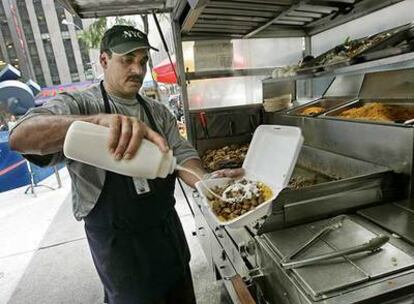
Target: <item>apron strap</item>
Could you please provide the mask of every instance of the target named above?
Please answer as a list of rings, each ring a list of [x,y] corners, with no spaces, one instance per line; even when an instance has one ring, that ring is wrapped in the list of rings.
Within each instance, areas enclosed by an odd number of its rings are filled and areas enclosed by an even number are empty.
[[[155,120],[145,100],[138,94],[137,93],[136,98],[138,102],[143,108],[146,115],[147,116],[150,123],[151,128],[155,131],[161,134],[155,122]],[[100,83],[100,88],[104,103],[105,111],[106,114],[111,114],[111,110],[108,96],[106,91],[103,85],[103,79]]]
[[[100,87],[104,103],[105,111],[106,114],[111,114],[111,110],[107,94],[105,89],[103,85],[103,79],[100,83]]]
[[[152,129],[160,134],[161,134],[155,122],[155,120],[145,100],[138,94],[137,93],[136,98],[139,103],[143,108],[148,118]]]

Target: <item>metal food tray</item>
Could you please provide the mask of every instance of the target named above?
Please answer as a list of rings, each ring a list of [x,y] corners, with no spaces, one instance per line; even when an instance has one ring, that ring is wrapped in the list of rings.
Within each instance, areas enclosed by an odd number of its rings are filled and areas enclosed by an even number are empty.
[[[396,175],[388,168],[308,146],[303,146],[292,176],[314,176],[317,181],[315,185],[294,189],[285,188],[273,202],[271,215],[266,219],[259,233],[290,226],[301,223],[357,209],[370,204],[384,202],[401,196],[401,183],[396,182]]]
[[[327,118],[341,120],[363,122],[368,123],[383,124],[390,125],[411,126],[411,124],[407,124],[408,120],[394,121],[381,121],[362,119],[355,118],[355,119],[342,117],[338,116],[345,111],[351,109],[361,107],[367,104],[374,103],[381,103],[386,105],[395,106],[401,106],[414,111],[414,99],[384,99],[377,98],[373,99],[357,99],[351,102],[345,104],[335,109],[328,111],[318,117]]]
[[[389,169],[378,165],[359,160],[322,150],[308,146],[303,146],[298,158],[292,177],[301,176],[315,176],[321,181],[317,183],[329,183],[338,182],[342,180],[349,180],[360,177],[366,176],[370,174],[389,171]]]
[[[391,286],[401,288],[407,283],[403,279],[407,274],[407,270],[414,268],[414,258],[412,254],[413,247],[403,247],[398,243],[391,239],[378,250],[374,252],[354,254],[320,261],[316,264],[294,269],[289,272],[284,269],[284,273],[295,280],[286,279],[281,276],[272,275],[280,266],[282,259],[310,240],[319,230],[341,220],[341,224],[337,229],[323,236],[316,242],[300,255],[300,259],[326,254],[331,254],[343,249],[357,246],[386,233],[382,229],[375,228],[358,216],[343,216],[267,233],[260,239],[259,244],[262,248],[271,248],[271,250],[260,251],[260,260],[267,266],[266,271],[272,273],[265,278],[271,286],[277,286],[283,290],[289,286],[294,285],[304,291],[301,303],[315,303],[319,302],[326,303],[384,303],[378,299],[374,301],[364,301],[364,298],[378,296],[385,290],[392,291]],[[369,290],[368,286],[376,286]],[[411,275],[411,286],[412,284],[412,270]]]
[[[287,187],[294,190],[312,186],[337,180],[341,179],[340,177],[336,177],[327,175],[328,174],[323,173],[297,165],[294,170],[294,171]]]
[[[319,72],[323,72],[325,67],[324,65],[320,65],[308,66],[308,63],[307,65],[300,68],[295,72],[299,75],[314,74]],[[314,60],[310,61],[313,62],[313,61]],[[325,53],[324,55],[326,55]]]
[[[347,97],[324,97],[310,102],[300,106],[287,111],[287,114],[291,115],[300,116],[310,117],[314,116],[318,116],[324,113],[332,110],[339,107],[344,104],[349,102],[355,99],[355,97],[349,97],[351,96]],[[301,114],[303,111],[311,107],[322,107],[326,109],[326,110],[322,112],[315,115],[311,115]]]
[[[296,72],[299,74],[315,73],[325,71],[332,71],[338,68],[347,66],[355,63],[364,61],[364,54],[380,50],[395,45],[402,40],[411,38],[413,29],[411,24],[407,24],[402,26],[388,30],[366,37],[353,40],[356,42],[364,42],[382,36],[382,38],[377,40],[373,45],[361,47],[359,51],[351,55],[347,58],[326,64],[320,64],[319,62],[330,54],[334,52],[337,47],[341,47],[343,44],[337,46],[318,56],[309,62]]]
[[[409,24],[396,29],[395,32],[391,33],[392,35],[378,44],[371,47],[367,50],[354,57],[352,61],[356,63],[379,59],[408,52],[412,50],[413,46],[411,42],[414,37],[414,24]]]

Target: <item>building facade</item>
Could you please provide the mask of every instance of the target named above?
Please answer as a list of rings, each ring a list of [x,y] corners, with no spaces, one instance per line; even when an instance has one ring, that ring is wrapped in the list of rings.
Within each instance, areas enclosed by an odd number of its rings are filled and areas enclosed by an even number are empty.
[[[11,64],[20,70],[24,79],[33,79],[42,87],[82,81],[93,77],[91,62],[87,47],[77,36],[83,29],[84,23],[79,17],[70,15],[57,0],[0,0],[0,61]]]

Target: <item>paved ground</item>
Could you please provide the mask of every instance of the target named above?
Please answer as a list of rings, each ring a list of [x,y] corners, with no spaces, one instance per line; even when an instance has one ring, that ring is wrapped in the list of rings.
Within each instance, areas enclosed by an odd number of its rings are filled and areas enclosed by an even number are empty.
[[[61,172],[63,183],[63,188],[53,191],[47,189],[37,188],[37,197],[23,194],[24,188],[17,189],[0,194],[0,304],[17,304],[34,303],[49,304],[102,303],[102,288],[93,265],[85,237],[82,222],[77,222],[73,217],[71,211],[69,180],[67,173],[64,168]],[[197,302],[201,304],[227,303],[221,284],[213,280],[213,275],[208,268],[206,259],[196,238],[191,234],[194,229],[194,220],[178,186],[176,193],[177,203],[177,209],[184,227],[192,255],[191,265],[195,287]],[[56,187],[56,180],[52,177],[44,182]]]

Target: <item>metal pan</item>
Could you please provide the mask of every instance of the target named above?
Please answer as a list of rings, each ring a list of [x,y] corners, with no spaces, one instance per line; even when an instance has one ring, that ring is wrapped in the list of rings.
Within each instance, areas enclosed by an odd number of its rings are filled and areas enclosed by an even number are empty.
[[[291,226],[313,220],[358,209],[369,204],[378,203],[400,198],[403,194],[402,190],[405,184],[392,173],[391,169],[381,166],[308,146],[303,146],[294,171],[292,177],[301,177],[309,180],[313,183],[306,183],[301,187],[288,187],[282,191],[272,204],[272,214],[268,217],[258,233],[262,233]]]
[[[414,99],[358,99],[342,106],[327,112],[320,116],[321,117],[331,118],[341,120],[355,121],[362,122],[375,123],[382,124],[401,125],[405,125],[410,124],[411,120],[414,119]],[[340,115],[344,112],[348,110],[358,108],[371,103],[378,103],[389,106],[394,107],[401,107],[407,111],[413,112],[413,117],[410,119],[406,117],[408,119],[396,119],[392,121],[374,120],[363,118],[355,118],[341,117]]]
[[[409,39],[409,35],[411,34],[412,24],[407,24],[405,25],[362,38],[353,40],[354,43],[360,44],[353,52],[343,59],[339,58],[330,62],[322,64],[328,56],[331,56],[338,52],[339,49],[343,48],[344,44],[339,45],[318,56],[306,64],[296,72],[299,74],[314,73],[324,71],[332,71],[338,68],[350,65],[355,63],[364,61],[361,55],[374,51],[378,51],[397,44],[402,40]]]
[[[310,116],[318,116],[328,111],[330,111],[339,107],[344,104],[354,100],[354,97],[324,97],[310,102],[306,104],[295,108],[287,112],[288,115],[303,116],[309,117]],[[303,112],[312,107],[320,107],[325,109],[325,110],[317,114],[313,115],[303,114]]]
[[[352,60],[352,63],[359,63],[384,58],[401,54],[409,52],[413,50],[413,44],[409,43],[413,39],[414,33],[414,28],[411,24],[410,26],[404,26],[392,33],[392,36],[388,37],[378,44],[361,53]]]
[[[324,70],[324,65],[316,65],[314,66],[309,66],[303,67],[296,71],[298,75],[303,75],[314,74],[319,72],[323,72]]]

